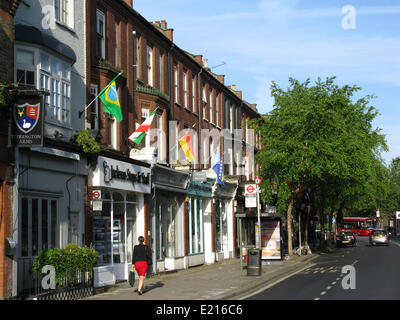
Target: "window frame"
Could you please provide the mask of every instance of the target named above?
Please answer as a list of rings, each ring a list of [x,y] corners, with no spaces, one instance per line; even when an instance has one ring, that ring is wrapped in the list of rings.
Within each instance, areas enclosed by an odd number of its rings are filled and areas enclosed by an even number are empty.
[[[154,66],[153,59],[153,47],[149,45],[147,45],[146,51],[146,55],[147,73],[147,82],[149,86],[154,87],[154,82],[153,71],[154,71],[153,64]]]
[[[106,59],[106,17],[105,13],[98,9],[96,11],[96,51],[97,57],[102,59]],[[101,29],[102,30],[99,30],[100,28],[99,22],[102,22]],[[101,39],[99,44],[99,35]],[[103,33],[98,32],[101,31]],[[99,49],[99,45],[100,43],[100,47]]]
[[[53,4],[54,8],[54,13],[55,21],[60,24],[69,27],[69,28],[74,29],[74,1],[72,0],[54,0]]]

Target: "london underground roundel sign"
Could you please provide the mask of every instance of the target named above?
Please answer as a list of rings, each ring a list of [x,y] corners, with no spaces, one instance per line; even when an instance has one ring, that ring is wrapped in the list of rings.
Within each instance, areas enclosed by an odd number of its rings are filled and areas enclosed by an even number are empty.
[[[256,178],[255,180],[255,184],[258,185],[261,183],[261,179],[260,178]]]
[[[254,184],[248,184],[250,185],[245,185],[245,194],[243,195],[248,196],[256,195],[256,185]]]

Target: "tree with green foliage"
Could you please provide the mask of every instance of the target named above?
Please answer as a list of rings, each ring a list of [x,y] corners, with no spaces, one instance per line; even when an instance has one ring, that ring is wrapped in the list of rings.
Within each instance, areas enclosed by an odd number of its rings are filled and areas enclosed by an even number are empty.
[[[361,88],[347,85],[340,87],[334,83],[335,76],[323,81],[319,78],[312,87],[309,79],[302,83],[292,78],[289,79],[290,86],[285,92],[274,81],[271,86],[271,94],[275,100],[274,109],[264,117],[251,121],[251,126],[259,135],[264,149],[256,154],[256,161],[261,165],[262,187],[262,199],[267,203],[271,201],[271,184],[279,178],[278,193],[278,212],[285,212],[288,236],[288,252],[292,255],[292,217],[296,196],[300,190],[310,187],[315,199],[314,210],[319,210],[322,218],[326,213],[330,214],[330,222],[333,213],[339,209],[346,195],[363,183],[371,173],[381,150],[387,150],[384,138],[377,129],[373,129],[372,122],[378,113],[369,103],[373,96],[367,96],[353,102],[354,96]]]

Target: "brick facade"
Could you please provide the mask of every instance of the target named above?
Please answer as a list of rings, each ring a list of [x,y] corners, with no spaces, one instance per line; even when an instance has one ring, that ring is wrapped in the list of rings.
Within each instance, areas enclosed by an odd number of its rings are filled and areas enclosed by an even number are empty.
[[[8,183],[9,178],[8,175],[11,169],[9,166],[9,157],[7,145],[7,139],[8,117],[4,117],[4,113],[1,113],[0,120],[0,210],[0,299],[10,297],[12,288],[12,261],[9,257],[5,256],[4,246],[6,238],[12,237],[12,203],[13,199],[12,194],[12,185]],[[10,83],[13,78],[13,67],[14,63],[13,46],[14,42],[13,25],[13,18],[21,0],[7,0],[0,2],[0,83]]]

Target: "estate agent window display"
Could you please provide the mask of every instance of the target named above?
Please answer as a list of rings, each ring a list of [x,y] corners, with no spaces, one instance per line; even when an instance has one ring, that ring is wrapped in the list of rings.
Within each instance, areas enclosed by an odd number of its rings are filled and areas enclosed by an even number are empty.
[[[135,194],[122,192],[114,192],[104,191],[102,195],[102,211],[94,211],[93,230],[93,237],[94,249],[99,252],[99,266],[113,264],[132,263],[133,248],[135,244],[136,234],[137,203]]]

